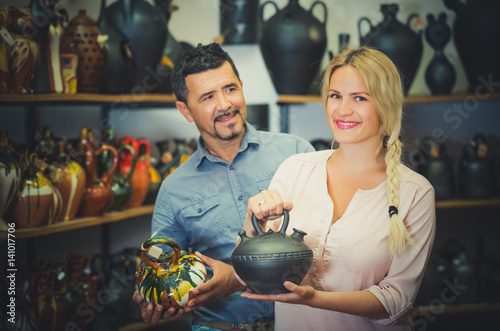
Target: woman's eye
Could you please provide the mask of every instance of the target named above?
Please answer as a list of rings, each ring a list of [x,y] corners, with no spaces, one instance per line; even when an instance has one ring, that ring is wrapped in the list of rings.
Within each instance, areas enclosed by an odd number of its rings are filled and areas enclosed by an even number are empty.
[[[357,101],[366,101],[367,99],[361,96],[358,96],[354,99]]]
[[[339,99],[341,98],[340,95],[333,93],[335,94],[330,94],[330,98]]]

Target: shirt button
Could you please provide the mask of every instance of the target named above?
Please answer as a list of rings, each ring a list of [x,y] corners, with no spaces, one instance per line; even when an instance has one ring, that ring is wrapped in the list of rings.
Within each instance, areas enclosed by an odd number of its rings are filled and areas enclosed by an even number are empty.
[[[230,170],[234,170],[234,166],[230,166]]]
[[[198,213],[201,213],[202,211],[201,207],[199,210],[198,208]]]
[[[241,196],[239,196],[238,199],[241,200],[244,198]]]

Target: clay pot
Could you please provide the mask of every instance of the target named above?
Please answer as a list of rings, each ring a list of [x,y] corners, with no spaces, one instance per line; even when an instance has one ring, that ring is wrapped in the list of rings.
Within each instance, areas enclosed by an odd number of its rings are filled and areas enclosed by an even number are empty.
[[[112,210],[122,210],[127,204],[131,200],[132,194],[131,179],[134,173],[136,167],[137,159],[136,154],[133,148],[129,145],[124,144],[117,150],[119,155],[127,153],[132,157],[131,165],[129,170],[127,174],[121,175],[118,170],[113,177],[112,192],[113,190],[113,203],[111,207]]]
[[[77,80],[77,91],[80,93],[96,93],[99,91],[101,78],[105,63],[105,57],[104,50],[100,45],[97,38],[100,34],[96,21],[86,14],[86,9],[80,9],[78,15],[73,18],[69,23],[65,31],[64,36],[62,41],[63,47],[67,47],[76,40],[76,52],[78,55]]]
[[[136,276],[138,283],[138,289],[141,295],[147,303],[161,304],[165,310],[170,307],[185,307],[191,296],[191,290],[206,281],[207,273],[205,266],[201,260],[195,255],[185,251],[181,251],[177,243],[173,239],[162,236],[153,237],[144,242],[141,247],[141,258],[144,264],[138,267],[136,272]],[[152,259],[148,254],[153,255],[150,251],[152,247],[160,244],[170,246],[173,250],[172,252],[157,254]]]
[[[80,137],[80,147],[85,161],[86,179],[86,185],[79,210],[79,214],[85,217],[96,216],[102,216],[110,207],[112,203],[112,178],[117,166],[118,155],[116,149],[102,143],[97,150],[94,146],[94,139],[90,128],[83,128]],[[104,150],[108,150],[112,152],[114,156],[114,162],[112,167],[109,172],[105,172],[99,177],[97,177],[96,164],[96,159]]]
[[[266,233],[262,231],[254,214],[252,217],[252,223],[258,235],[252,238],[246,236],[246,232],[242,229],[239,233],[241,241],[234,251],[231,257],[233,267],[236,273],[254,293],[261,294],[269,294],[286,293],[290,292],[282,285],[286,281],[290,281],[299,284],[310,269],[313,259],[313,252],[304,242],[303,238],[307,233],[294,228],[294,232],[291,236],[285,234],[289,221],[289,213],[285,209],[283,223],[281,229],[277,232],[270,230]]]
[[[7,226],[3,218],[16,194],[21,183],[21,166],[15,157],[10,154],[10,146],[9,148],[7,137],[2,137],[0,140],[0,230],[6,230]]]
[[[358,22],[358,28],[360,41],[360,45],[370,45],[387,55],[401,71],[405,95],[407,95],[418,69],[421,59],[423,51],[422,31],[414,32],[410,26],[412,20],[417,18],[418,14],[413,14],[409,16],[405,25],[397,20],[396,15],[399,10],[399,4],[381,4],[381,10],[383,17],[383,21],[376,26],[373,26],[370,20],[366,17],[362,17]],[[371,28],[365,36],[361,36],[361,26],[362,22],[367,22]]]
[[[149,191],[151,181],[151,177],[149,169],[151,166],[149,161],[150,157],[150,147],[149,142],[145,139],[141,139],[137,140],[129,136],[127,136],[121,139],[121,143],[132,146],[138,158],[135,170],[133,170],[133,174],[131,180],[132,195],[129,201],[126,205],[126,208],[136,208],[142,205]],[[131,170],[131,158],[129,153],[129,157],[119,159],[119,169],[120,175],[127,175]],[[145,149],[144,153],[141,153],[141,146]]]
[[[32,153],[28,158],[27,153],[21,157],[21,165],[24,169],[22,182],[19,190],[13,200],[11,208],[9,210],[9,215],[15,222],[19,228],[37,228],[48,224],[49,218],[49,214],[54,203],[54,193],[53,186],[50,180],[44,176],[42,172],[36,165],[37,159],[36,154]]]
[[[264,7],[269,4],[273,5],[277,13],[263,24],[260,46],[265,63],[269,71],[278,94],[307,94],[313,80],[318,70],[326,48],[327,40],[326,31],[327,9],[325,4],[320,1],[315,1],[308,12],[298,4],[298,0],[290,0],[287,6],[280,11],[274,1],[266,1],[261,7],[261,20],[263,15]],[[322,5],[324,13],[323,23],[319,21],[312,13],[316,5]]]

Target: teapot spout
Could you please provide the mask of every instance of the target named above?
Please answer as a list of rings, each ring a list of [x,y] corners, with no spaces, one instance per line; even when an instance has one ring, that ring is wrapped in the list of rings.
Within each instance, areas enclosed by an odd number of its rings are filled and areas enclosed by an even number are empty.
[[[299,230],[295,228],[293,228],[294,233],[291,236],[291,237],[296,239],[302,241],[304,240],[304,236],[308,234],[307,233],[303,231]]]
[[[247,238],[248,238],[246,234],[246,231],[244,230],[240,230],[238,233],[238,234],[240,237],[242,242]]]

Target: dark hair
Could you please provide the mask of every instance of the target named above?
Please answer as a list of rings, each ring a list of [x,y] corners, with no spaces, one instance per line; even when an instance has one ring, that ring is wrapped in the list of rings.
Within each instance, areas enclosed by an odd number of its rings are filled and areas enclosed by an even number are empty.
[[[184,54],[176,63],[172,71],[171,84],[177,100],[182,102],[187,103],[187,96],[188,92],[185,79],[188,75],[200,73],[221,67],[226,61],[230,63],[236,76],[240,79],[239,74],[230,56],[216,43],[210,43],[212,44],[204,45],[198,44],[198,46],[192,50]]]

